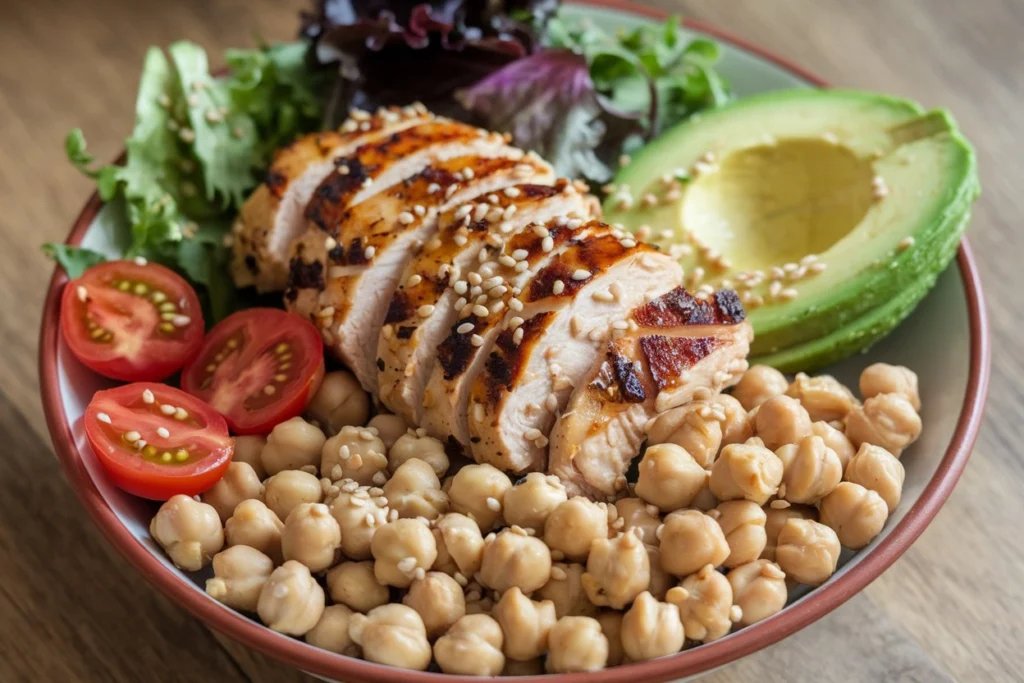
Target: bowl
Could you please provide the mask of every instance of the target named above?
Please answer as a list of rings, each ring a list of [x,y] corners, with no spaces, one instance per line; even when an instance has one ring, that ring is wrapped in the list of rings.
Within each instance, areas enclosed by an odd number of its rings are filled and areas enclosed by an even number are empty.
[[[875,360],[907,365],[919,373],[925,429],[920,439],[901,457],[907,474],[902,501],[877,539],[857,554],[844,550],[837,573],[821,587],[796,593],[788,607],[771,618],[716,641],[665,658],[607,669],[596,673],[545,676],[549,683],[600,683],[679,680],[698,675],[770,645],[821,618],[857,593],[890,566],[923,531],[951,492],[967,462],[980,424],[989,374],[989,335],[979,274],[966,239],[955,260],[917,310],[895,332],[864,355],[850,359],[828,370],[853,387],[860,369]],[[113,384],[80,365],[66,347],[59,331],[59,301],[66,278],[60,270],[52,276],[43,314],[39,356],[42,400],[56,454],[66,476],[92,518],[113,545],[158,589],[212,628],[248,646],[322,678],[350,683],[397,681],[459,683],[474,678],[400,670],[330,653],[273,631],[211,599],[202,589],[203,582],[175,568],[147,532],[156,504],[130,497],[112,486],[88,446],[80,418],[93,393]],[[687,23],[688,30],[714,37],[723,46],[722,70],[741,96],[780,88],[824,86],[823,82],[808,72],[728,34],[696,22]],[[93,194],[74,223],[66,242],[116,254],[116,215]],[[586,4],[566,5],[565,12],[607,28],[626,27],[665,17],[660,10],[627,5],[616,0],[593,0]]]

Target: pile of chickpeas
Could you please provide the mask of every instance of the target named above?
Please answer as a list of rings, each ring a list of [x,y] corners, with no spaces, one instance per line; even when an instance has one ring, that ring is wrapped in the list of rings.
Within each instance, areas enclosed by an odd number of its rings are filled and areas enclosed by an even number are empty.
[[[443,444],[389,414],[370,415],[370,402],[349,372],[330,373],[308,408],[309,421],[297,417],[276,426],[268,437],[237,437],[234,460],[223,479],[200,497],[177,496],[164,503],[151,522],[151,534],[179,568],[195,572],[213,563],[206,591],[224,605],[257,615],[267,627],[331,651],[397,667],[469,675],[510,675],[586,671],[669,655],[770,617],[783,609],[794,586],[819,586],[836,571],[841,548],[861,549],[875,538],[900,500],[905,471],[898,457],[921,433],[917,376],[906,368],[877,363],[862,371],[859,398],[833,377],[798,374],[793,381],[765,365],[750,368],[730,394],[706,395],[652,419],[636,482],[614,503],[569,496],[557,477],[532,472],[517,482],[489,464],[453,466]]]

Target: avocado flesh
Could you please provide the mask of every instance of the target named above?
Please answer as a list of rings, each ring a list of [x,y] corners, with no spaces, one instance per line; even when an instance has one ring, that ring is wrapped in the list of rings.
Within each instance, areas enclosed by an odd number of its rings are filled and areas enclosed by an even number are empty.
[[[853,355],[867,350],[910,315],[935,284],[942,271],[927,273],[916,281],[906,286],[898,296],[884,303],[829,335],[775,352],[750,358],[751,364],[767,364],[789,374],[799,371],[813,372]],[[959,246],[959,239],[953,239],[938,246],[952,260]],[[960,218],[963,226],[969,224],[970,216],[969,212]]]
[[[648,192],[661,199],[657,207],[620,209],[621,194],[613,193],[606,202],[607,220],[635,229],[648,224],[658,245],[677,254],[690,277],[699,266],[706,271],[703,281],[715,286],[742,286],[736,274],[792,264],[811,254],[827,267],[821,273],[782,278],[782,289],[797,291],[790,300],[771,299],[768,277],[750,292],[766,300],[764,306],[747,305],[756,334],[751,355],[767,357],[793,347],[818,348],[808,343],[836,334],[923,281],[925,274],[938,275],[952,258],[978,185],[973,153],[946,112],[924,112],[912,102],[867,93],[829,90],[778,91],[742,100],[680,125],[649,145],[616,178],[617,186],[628,185],[637,205]],[[702,171],[681,187],[677,201],[665,199],[672,186],[661,178],[678,168]],[[726,257],[728,265],[709,258],[702,246]],[[874,178],[880,178],[887,195],[878,197]],[[936,244],[950,242],[954,250],[936,248]]]

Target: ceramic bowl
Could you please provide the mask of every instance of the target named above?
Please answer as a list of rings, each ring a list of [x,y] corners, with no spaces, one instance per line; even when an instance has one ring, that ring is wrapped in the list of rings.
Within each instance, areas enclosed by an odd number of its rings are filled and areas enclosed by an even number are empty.
[[[681,680],[703,673],[767,646],[814,622],[857,593],[894,562],[923,531],[950,493],[965,466],[980,423],[989,369],[988,332],[978,271],[965,240],[956,259],[918,309],[894,333],[864,355],[853,358],[830,370],[853,387],[860,369],[875,360],[907,365],[919,373],[925,429],[920,440],[902,456],[906,477],[903,499],[878,538],[859,553],[844,552],[837,573],[823,587],[797,594],[785,611],[717,641],[669,657],[609,669],[595,673],[543,677],[552,683],[598,683]],[[87,444],[81,422],[83,411],[94,392],[112,384],[79,365],[59,335],[59,295],[66,278],[58,271],[51,281],[43,316],[39,362],[43,403],[55,450],[65,474],[95,522],[111,542],[150,582],[209,626],[261,652],[323,678],[351,683],[407,681],[456,683],[470,678],[403,671],[333,654],[275,632],[211,599],[202,589],[203,582],[176,569],[146,531],[156,505],[122,493],[111,485]],[[694,23],[689,28],[719,40],[724,52],[721,69],[741,96],[765,90],[825,85],[810,73],[713,28]],[[93,195],[75,222],[67,241],[112,253],[116,250],[114,215]],[[585,5],[567,5],[566,12],[612,30],[663,17],[656,9],[620,6],[617,0],[605,0]]]

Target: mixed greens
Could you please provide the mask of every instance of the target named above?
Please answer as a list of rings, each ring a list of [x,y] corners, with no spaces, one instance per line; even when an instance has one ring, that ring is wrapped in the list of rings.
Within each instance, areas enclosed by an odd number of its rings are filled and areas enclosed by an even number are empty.
[[[258,184],[276,149],[302,134],[335,126],[351,107],[365,108],[422,101],[435,112],[512,134],[514,144],[541,153],[564,175],[603,182],[611,176],[617,159],[672,124],[704,108],[716,106],[730,97],[728,87],[714,71],[718,47],[705,39],[686,41],[676,19],[615,36],[556,17],[558,0],[386,2],[379,0],[320,0],[312,13],[303,13],[300,41],[226,52],[227,73],[211,73],[206,52],[191,42],[176,42],[165,51],[152,47],[145,58],[137,99],[135,128],[126,141],[123,161],[97,167],[81,130],[71,130],[64,143],[69,161],[96,182],[100,197],[123,213],[130,230],[124,257],[140,256],[167,265],[187,277],[200,293],[208,322],[215,322],[242,305],[226,268],[232,223],[247,194]],[[105,256],[82,248],[48,243],[43,249],[74,277]]]

